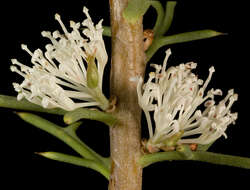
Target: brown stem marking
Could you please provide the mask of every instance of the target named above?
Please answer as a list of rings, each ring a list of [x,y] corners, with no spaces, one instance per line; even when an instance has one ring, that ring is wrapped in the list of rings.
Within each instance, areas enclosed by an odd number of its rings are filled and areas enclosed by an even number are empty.
[[[140,126],[141,114],[141,110],[138,104],[136,89],[138,76],[144,76],[145,64],[145,59],[143,39],[143,32],[142,17],[136,24],[130,24],[123,18],[122,13],[128,2],[128,0],[110,0],[112,41],[112,56],[110,88],[111,96],[117,97],[117,102],[116,107],[113,113],[120,121],[116,126],[110,128],[110,141],[112,165],[109,187],[109,190],[141,190],[142,176],[142,169],[137,162],[141,154],[140,148],[141,134]]]
[[[144,51],[145,51],[149,48],[152,43],[154,38],[154,34],[153,30],[149,29],[145,30],[144,31]]]

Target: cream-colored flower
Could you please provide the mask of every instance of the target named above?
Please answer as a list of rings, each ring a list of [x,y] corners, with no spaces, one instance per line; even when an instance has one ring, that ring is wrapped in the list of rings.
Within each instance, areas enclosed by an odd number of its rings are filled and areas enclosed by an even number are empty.
[[[13,83],[15,89],[18,93],[18,100],[24,98],[36,104],[41,105],[46,108],[53,108],[58,107],[69,111],[81,107],[98,106],[105,110],[108,106],[108,102],[102,93],[102,82],[104,69],[108,59],[102,35],[103,30],[102,25],[102,19],[95,27],[88,13],[88,9],[84,6],[83,11],[87,17],[81,24],[70,21],[71,32],[67,30],[60,17],[57,13],[54,18],[59,22],[64,33],[63,35],[58,31],[53,32],[43,31],[42,36],[50,39],[51,43],[46,45],[46,50],[44,54],[42,50],[38,49],[33,52],[28,49],[26,45],[22,45],[21,48],[30,54],[32,66],[29,67],[21,63],[15,59],[11,59],[13,66],[10,67],[12,71],[17,73],[24,77],[24,80],[21,84]],[[91,88],[87,85],[87,78],[88,64],[96,64],[97,71],[98,75],[97,79],[98,85],[95,89]],[[84,29],[80,29],[80,27],[84,27]]]
[[[197,64],[192,62],[180,65],[175,67],[171,67],[166,70],[167,61],[171,53],[170,49],[166,51],[166,57],[162,66],[156,65],[152,65],[156,71],[149,74],[149,79],[144,85],[142,79],[139,80],[137,88],[139,103],[146,116],[148,124],[150,138],[148,142],[152,147],[159,148],[166,146],[169,139],[175,135],[179,136],[177,144],[189,144],[193,143],[200,144],[208,144],[214,141],[223,135],[226,137],[225,131],[229,125],[237,119],[237,113],[231,113],[230,109],[232,105],[237,99],[238,95],[233,92],[233,90],[230,90],[225,98],[216,105],[214,99],[214,95],[222,95],[222,91],[218,89],[212,89],[205,93],[207,87],[215,70],[213,66],[209,70],[209,75],[206,81],[204,82],[191,72],[196,68]],[[153,130],[149,111],[154,111],[155,130]],[[200,107],[203,103],[205,107],[205,110],[201,112]]]

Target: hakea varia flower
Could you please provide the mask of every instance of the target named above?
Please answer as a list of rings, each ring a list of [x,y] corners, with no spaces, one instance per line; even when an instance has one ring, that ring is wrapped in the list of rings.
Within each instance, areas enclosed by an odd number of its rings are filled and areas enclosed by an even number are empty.
[[[223,135],[226,137],[225,131],[228,125],[235,122],[237,118],[237,113],[231,113],[230,109],[233,103],[237,100],[238,96],[233,90],[229,90],[225,98],[215,105],[214,96],[217,95],[222,95],[222,91],[218,89],[212,89],[206,92],[205,92],[208,85],[214,72],[214,67],[209,68],[209,75],[206,81],[204,82],[191,72],[198,64],[191,62],[174,67],[171,67],[166,70],[167,61],[171,53],[170,49],[166,51],[166,57],[163,63],[163,66],[152,64],[151,66],[155,68],[155,72],[150,72],[148,81],[143,85],[143,78],[140,78],[137,87],[139,104],[145,113],[148,125],[150,138],[147,143],[147,148],[151,151],[157,151],[173,145],[184,144],[208,144],[214,141]],[[150,115],[151,110],[153,113],[155,130],[153,131]],[[200,110],[202,106],[206,108],[202,111]]]
[[[102,35],[103,30],[102,25],[102,19],[95,27],[88,13],[88,9],[84,6],[83,11],[87,17],[81,24],[70,21],[71,33],[67,30],[60,17],[57,13],[54,18],[59,22],[64,33],[63,35],[58,31],[53,32],[43,31],[42,36],[50,39],[51,43],[45,46],[46,50],[44,54],[40,48],[32,52],[28,49],[26,45],[21,45],[21,48],[30,54],[31,58],[32,67],[29,67],[21,63],[15,59],[12,59],[13,66],[11,66],[11,70],[19,74],[24,77],[24,81],[21,84],[13,83],[15,89],[18,93],[17,99],[19,100],[25,98],[29,101],[47,108],[53,108],[58,107],[69,111],[80,107],[97,106],[103,109],[108,108],[108,102],[102,92],[102,83],[104,68],[108,59]]]

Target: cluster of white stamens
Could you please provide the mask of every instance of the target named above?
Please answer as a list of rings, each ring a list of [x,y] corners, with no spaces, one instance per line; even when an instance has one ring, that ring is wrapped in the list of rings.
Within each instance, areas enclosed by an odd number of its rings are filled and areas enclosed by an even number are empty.
[[[144,84],[142,77],[139,81],[137,87],[139,103],[142,109],[144,110],[148,125],[150,138],[148,142],[152,147],[159,148],[164,147],[170,138],[178,134],[182,134],[178,139],[177,144],[189,144],[193,143],[198,144],[208,144],[214,141],[223,135],[226,137],[225,131],[228,125],[234,122],[237,118],[237,113],[231,113],[230,109],[233,103],[237,100],[238,96],[233,90],[229,90],[226,97],[216,105],[214,101],[214,95],[222,95],[222,91],[218,89],[214,90],[214,89],[209,90],[205,96],[205,91],[209,83],[214,72],[214,67],[209,68],[209,75],[207,79],[204,83],[194,74],[191,71],[196,68],[197,64],[192,62],[173,67],[166,70],[167,61],[171,53],[170,49],[166,51],[166,57],[162,66],[152,64],[156,71],[150,73],[148,81]],[[155,130],[153,131],[150,115],[150,111],[154,111]],[[204,103],[205,111],[198,110],[198,107]]]
[[[56,13],[55,18],[61,26],[64,33],[63,35],[58,31],[52,32],[43,31],[42,36],[50,39],[52,43],[45,46],[46,50],[44,54],[39,48],[32,53],[25,44],[20,47],[33,57],[31,59],[32,67],[29,67],[19,62],[15,59],[12,59],[13,66],[11,66],[11,70],[19,74],[24,77],[24,81],[21,84],[13,83],[15,89],[18,93],[18,100],[24,98],[36,104],[41,105],[46,108],[51,108],[58,107],[69,111],[80,107],[97,106],[101,104],[96,97],[95,91],[87,86],[87,69],[88,61],[90,56],[94,57],[97,66],[98,74],[98,84],[99,92],[101,92],[102,85],[103,71],[108,59],[102,35],[103,30],[102,25],[102,19],[95,27],[88,13],[88,9],[84,6],[83,11],[87,17],[81,24],[70,21],[71,32],[68,31],[61,20],[60,16]],[[82,29],[79,27],[85,27]]]

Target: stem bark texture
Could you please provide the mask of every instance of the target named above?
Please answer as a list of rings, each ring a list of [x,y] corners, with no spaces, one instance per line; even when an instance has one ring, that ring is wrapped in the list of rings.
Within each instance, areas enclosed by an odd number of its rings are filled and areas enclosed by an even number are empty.
[[[113,113],[117,118],[119,122],[114,126],[110,128],[110,132],[111,160],[112,160],[110,181],[109,186],[109,190],[141,190],[142,178],[142,169],[138,162],[141,155],[141,110],[138,104],[136,88],[139,76],[144,76],[145,64],[145,56],[143,48],[143,32],[142,17],[135,24],[128,23],[122,16],[123,11],[127,6],[129,0],[110,0],[111,21],[112,43],[112,55],[110,89],[111,95],[117,98],[116,108]]]

